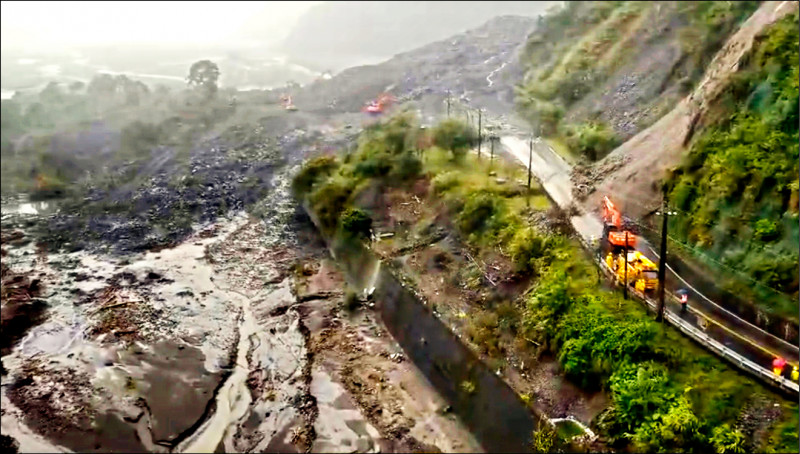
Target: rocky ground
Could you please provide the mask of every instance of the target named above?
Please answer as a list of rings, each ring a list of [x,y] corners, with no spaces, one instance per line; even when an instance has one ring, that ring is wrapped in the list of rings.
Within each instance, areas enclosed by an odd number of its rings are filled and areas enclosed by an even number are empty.
[[[282,173],[269,182],[273,189],[262,203],[265,216],[261,220],[244,214],[195,226],[187,239],[176,246],[125,256],[99,254],[87,251],[50,253],[36,241],[29,241],[22,222],[3,238],[3,321],[20,329],[3,329],[2,425],[5,445],[23,451],[202,451],[233,452],[269,450],[295,452],[453,451],[476,452],[480,447],[411,363],[402,360],[402,352],[368,305],[348,312],[342,308],[343,279],[325,258],[323,245],[298,213],[288,194],[288,178]]]

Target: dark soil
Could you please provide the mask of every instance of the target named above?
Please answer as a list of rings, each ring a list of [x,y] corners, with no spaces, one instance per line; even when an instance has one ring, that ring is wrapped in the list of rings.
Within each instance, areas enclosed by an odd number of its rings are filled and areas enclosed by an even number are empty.
[[[7,453],[17,453],[19,448],[19,443],[11,437],[6,435],[0,435],[0,452]]]
[[[92,388],[88,376],[81,375],[73,371],[52,372],[43,367],[41,363],[34,360],[25,365],[21,373],[9,388],[8,397],[25,415],[25,423],[35,432],[61,445],[78,452],[141,452],[145,450],[141,444],[132,426],[124,422],[120,415],[113,413],[94,413],[88,395],[80,391]],[[58,408],[67,400],[74,411],[69,415]],[[35,380],[39,380],[38,386],[33,386]],[[41,386],[46,381],[49,386]]]
[[[3,262],[0,266],[2,277],[2,290],[0,290],[0,300],[2,305],[1,316],[0,356],[4,356],[10,353],[12,349],[25,335],[29,329],[43,322],[45,318],[46,303],[36,298],[42,292],[42,285],[38,279],[32,279],[27,275],[14,272]],[[3,245],[8,241],[20,240],[24,235],[17,231],[9,235],[3,234]]]

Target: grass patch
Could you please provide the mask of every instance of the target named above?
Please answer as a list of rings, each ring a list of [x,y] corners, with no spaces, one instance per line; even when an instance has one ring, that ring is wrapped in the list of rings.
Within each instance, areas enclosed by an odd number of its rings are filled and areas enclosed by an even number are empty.
[[[563,137],[559,136],[551,136],[544,139],[547,144],[561,157],[568,163],[573,166],[582,162],[583,160],[581,156],[568,147]]]

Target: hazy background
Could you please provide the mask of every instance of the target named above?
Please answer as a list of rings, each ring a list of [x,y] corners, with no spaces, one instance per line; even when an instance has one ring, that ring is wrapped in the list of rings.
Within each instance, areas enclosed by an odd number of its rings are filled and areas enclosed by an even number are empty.
[[[221,72],[220,86],[245,90],[274,88],[292,82],[304,85],[330,72],[335,73],[352,66],[378,63],[395,55],[476,27],[499,15],[537,16],[555,2],[510,1],[504,2],[430,2],[277,1],[273,2],[178,2],[174,1],[144,2],[43,2],[1,2],[2,62],[2,99],[8,99],[18,92],[39,92],[52,81],[65,87],[77,81],[86,83],[99,73],[122,74],[153,87],[159,84],[174,88],[184,86],[188,68],[196,61],[208,58],[218,64]]]
[[[320,1],[281,1],[259,2],[237,1],[216,2],[138,1],[100,2],[63,2],[59,1],[15,2],[3,1],[2,6],[2,50],[37,51],[65,48],[118,44],[155,44],[169,46],[178,44],[189,45],[229,43],[234,44],[244,42],[256,30],[262,44],[275,44],[288,34],[299,16]]]

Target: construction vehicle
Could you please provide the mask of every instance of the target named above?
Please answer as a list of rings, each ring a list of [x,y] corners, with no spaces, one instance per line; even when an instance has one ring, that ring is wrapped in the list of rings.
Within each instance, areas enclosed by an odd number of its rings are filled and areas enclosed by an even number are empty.
[[[638,240],[637,235],[623,227],[622,215],[606,195],[602,200],[603,216],[603,239],[607,240],[610,247],[610,250],[606,257],[606,264],[613,271],[617,281],[626,285],[632,285],[638,292],[647,293],[654,291],[659,286],[657,265],[640,252],[635,250]],[[626,258],[627,260],[627,274],[626,271]]]
[[[622,215],[606,195],[604,196],[602,204],[603,212],[603,239],[607,239],[612,248],[626,250],[635,248],[637,241],[636,235],[626,229],[623,229],[622,222]]]
[[[634,289],[641,293],[648,293],[653,292],[658,288],[657,266],[648,258],[638,251],[629,251],[625,253],[615,254],[609,253],[607,257],[607,263],[614,272],[618,282],[628,285],[633,285]],[[625,271],[626,261],[626,255],[627,253],[627,277]]]
[[[361,110],[372,115],[379,115],[383,113],[389,106],[397,100],[391,94],[383,93],[379,97],[365,105],[365,107]]]

